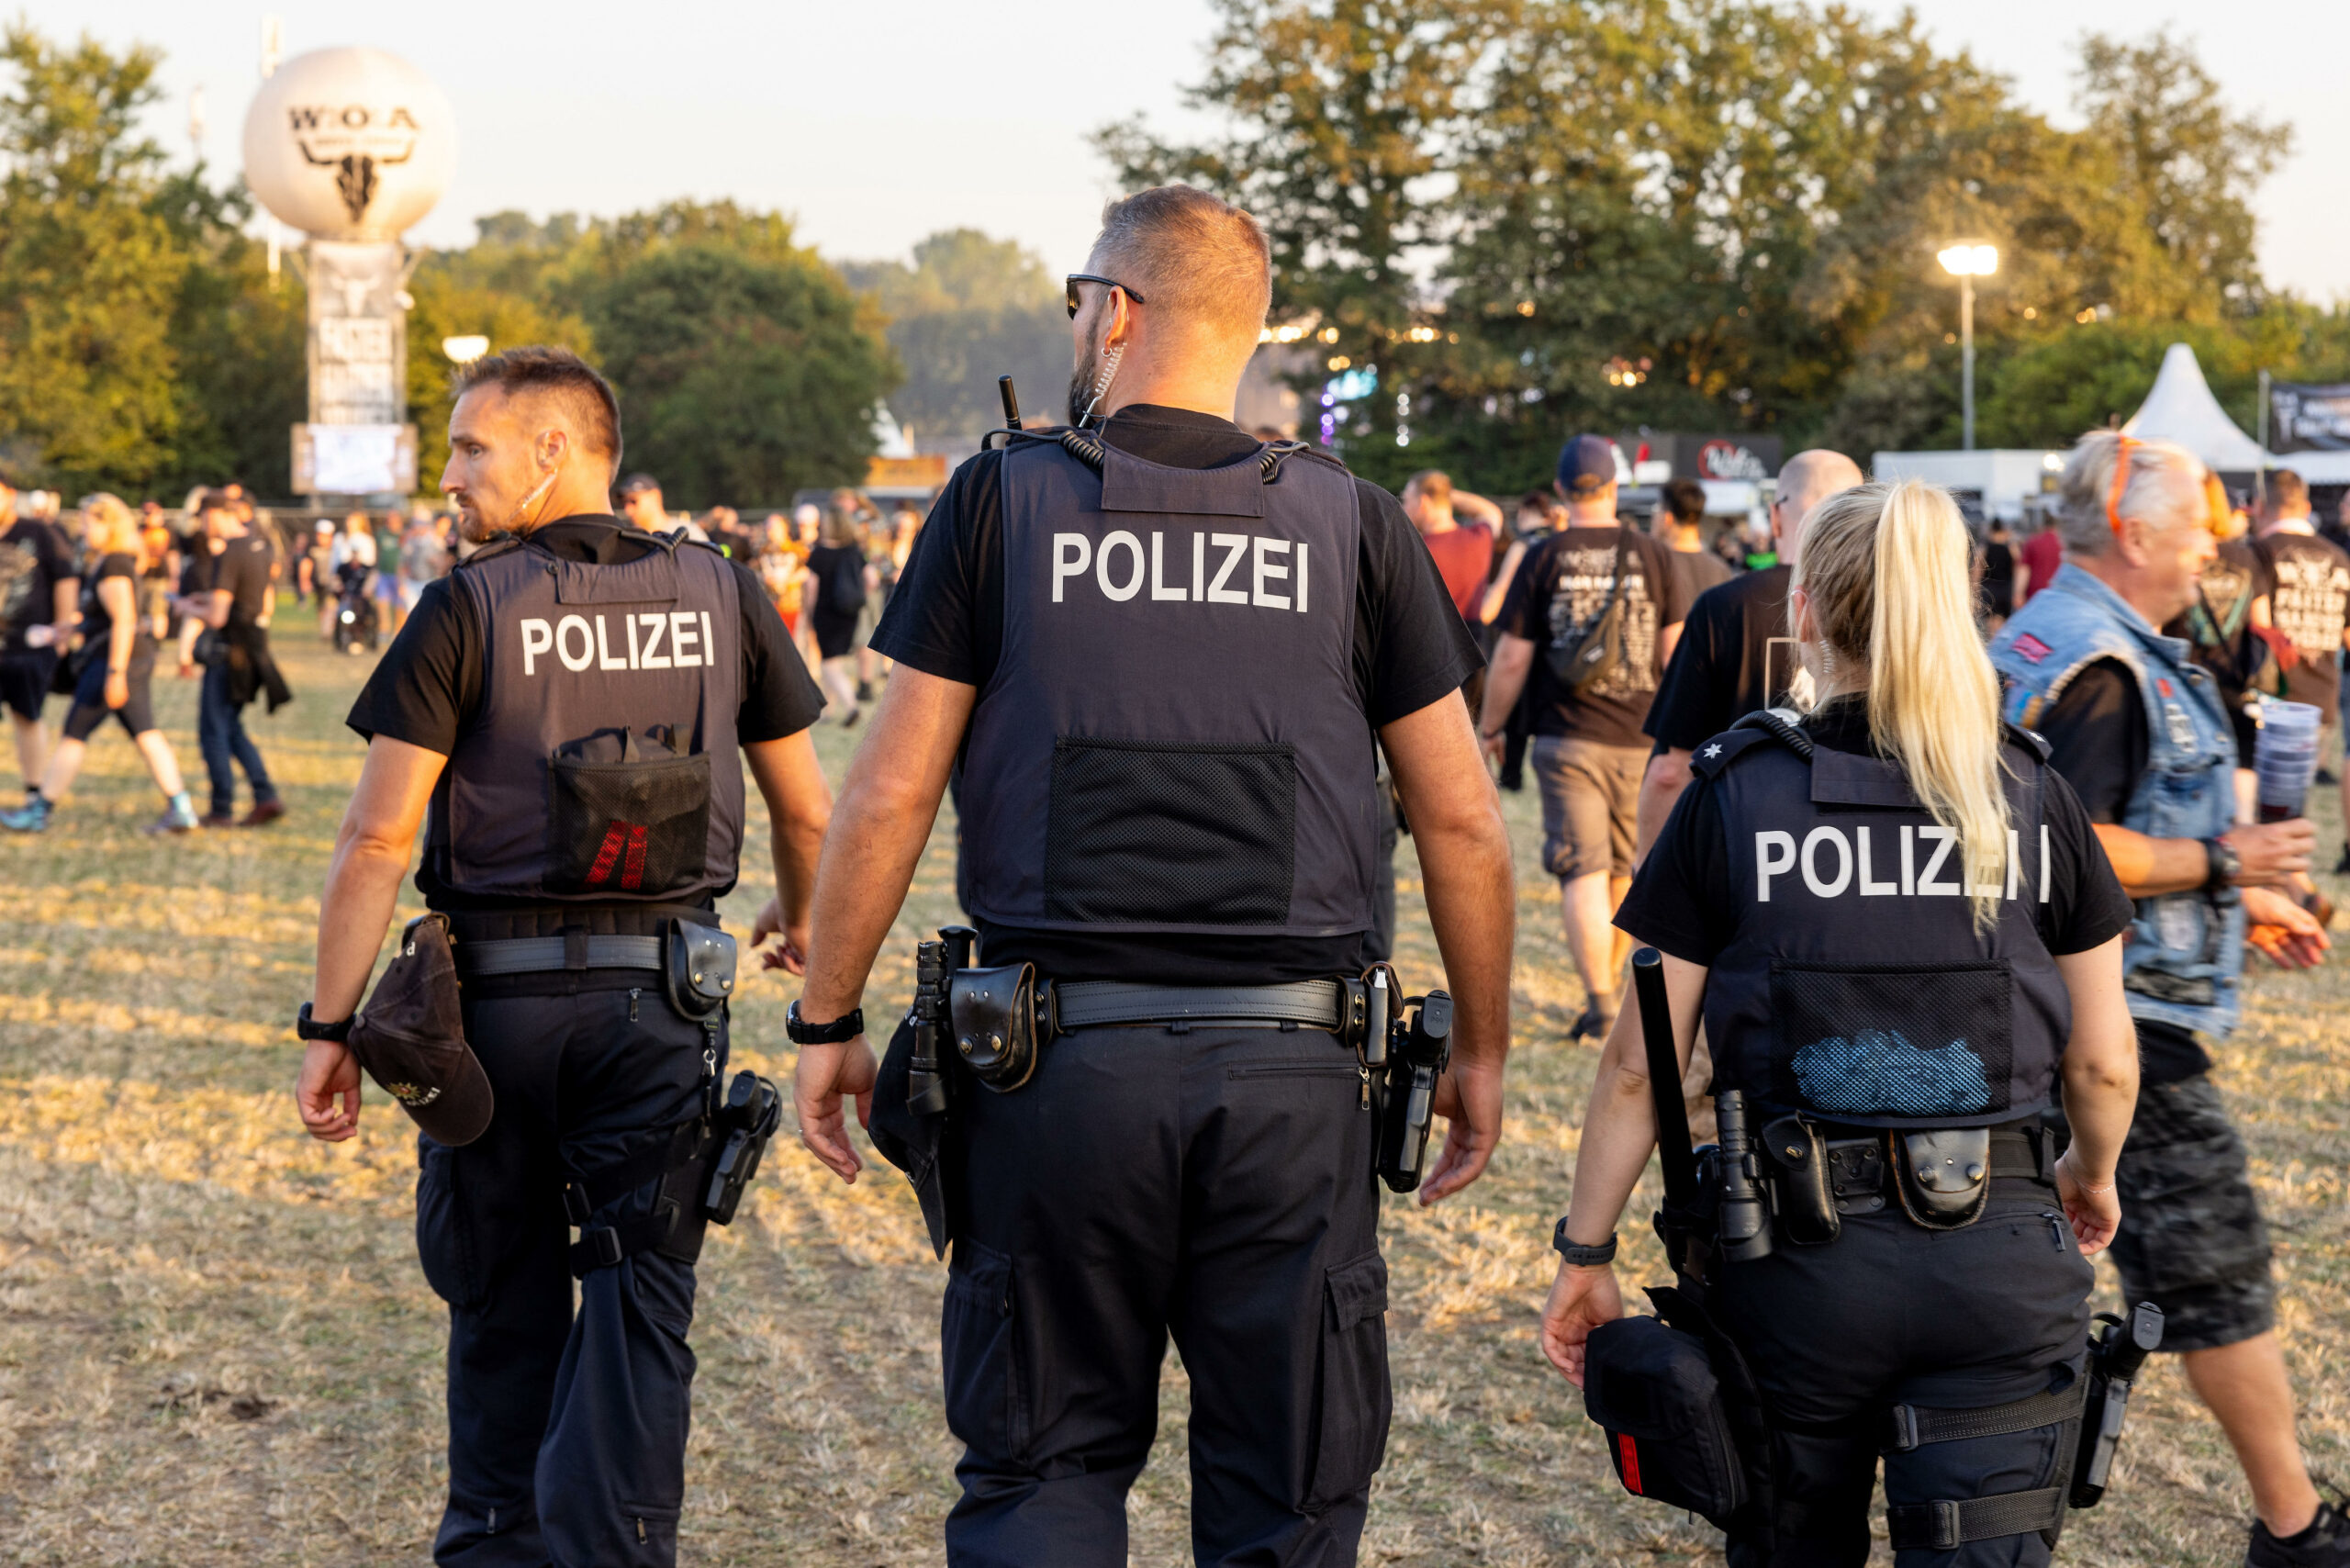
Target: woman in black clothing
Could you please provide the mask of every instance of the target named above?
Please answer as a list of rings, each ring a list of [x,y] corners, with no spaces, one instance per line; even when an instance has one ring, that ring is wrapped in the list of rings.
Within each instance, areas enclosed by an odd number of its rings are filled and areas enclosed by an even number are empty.
[[[858,542],[854,519],[843,509],[833,507],[825,510],[819,543],[811,551],[805,567],[811,619],[820,655],[822,681],[827,692],[846,707],[843,727],[853,726],[860,718],[856,684],[848,667],[858,621],[877,581]]]
[[[197,824],[173,752],[154,721],[149,689],[157,646],[137,603],[140,528],[135,516],[118,497],[100,493],[85,501],[81,514],[89,567],[82,609],[82,647],[73,658],[79,672],[62,735],[47,766],[39,795],[19,811],[0,814],[0,824],[15,831],[42,831],[82,767],[90,737],[111,715],[133,739],[167,805],[164,813],[145,830],[151,833],[185,833]]]

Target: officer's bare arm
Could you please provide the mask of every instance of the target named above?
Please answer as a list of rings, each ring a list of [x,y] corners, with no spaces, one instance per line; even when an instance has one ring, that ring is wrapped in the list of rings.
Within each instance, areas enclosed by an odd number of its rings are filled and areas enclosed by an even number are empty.
[[[1499,639],[1491,658],[1478,728],[1481,736],[1488,746],[1496,745],[1523,690],[1531,666],[1534,649],[1533,641],[1505,633]]]
[[[1514,879],[1509,842],[1494,785],[1483,768],[1463,699],[1455,693],[1382,728],[1380,734],[1420,859],[1428,913],[1455,1004],[1453,1060],[1435,1108],[1450,1120],[1446,1144],[1420,1194],[1425,1204],[1472,1183],[1482,1172],[1501,1136],[1503,1065],[1509,1044],[1509,986],[1515,931]]]
[[[2065,1109],[2073,1132],[2064,1173],[2085,1189],[2109,1188],[2135,1107],[2139,1085],[2138,1046],[2122,984],[2121,935],[2094,949],[2055,957],[2071,1002],[2072,1027],[2062,1062]],[[2093,1232],[2081,1237],[2085,1253],[2098,1249],[2110,1240],[2114,1204],[2093,1205],[2076,1193],[2065,1194],[2078,1230],[2092,1223]]]
[[[769,741],[744,743],[741,750],[768,811],[778,895],[771,908],[790,956],[805,956],[809,939],[809,914],[813,894],[817,864],[832,805],[832,797],[812,744],[811,730]]]
[[[448,760],[440,753],[379,735],[371,741],[356,790],[341,823],[322,895],[311,1014],[324,1023],[347,1018],[357,1009],[388,927],[434,786]],[[332,1041],[313,1041],[308,1046],[297,1089],[297,1105],[308,1131],[329,1141],[348,1137],[356,1129],[360,1083],[355,1062],[344,1047]]]
[[[1644,774],[1637,803],[1635,868],[1645,859],[1677,801],[1691,781],[1690,764],[1694,754],[1686,748],[1672,747],[1652,756]]]
[[[895,919],[933,824],[976,700],[975,687],[928,675],[901,662],[888,684],[834,810],[816,875],[807,978],[800,1004],[802,1018],[816,1025],[835,1020],[860,1005],[872,964]],[[876,1068],[871,1048],[861,1037],[849,1043],[801,1047],[795,1073],[794,1098],[803,1144],[842,1180],[853,1182],[862,1164],[845,1133],[843,1096],[855,1096],[862,1120],[868,1113]]]

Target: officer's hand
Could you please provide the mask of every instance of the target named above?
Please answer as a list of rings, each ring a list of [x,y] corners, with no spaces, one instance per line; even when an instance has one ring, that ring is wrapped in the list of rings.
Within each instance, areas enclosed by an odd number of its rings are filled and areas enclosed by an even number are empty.
[[[355,1058],[345,1046],[336,1041],[316,1040],[308,1043],[297,1088],[297,1109],[307,1130],[321,1141],[342,1141],[356,1132],[361,1101],[360,1069]]]
[[[854,1096],[860,1125],[869,1127],[873,1090],[878,1077],[878,1062],[865,1036],[845,1043],[805,1046],[800,1048],[794,1081],[794,1103],[803,1145],[845,1182],[853,1183],[861,1169],[862,1161],[845,1135],[843,1096]]]
[[[1425,1207],[1472,1183],[1483,1173],[1499,1140],[1503,1119],[1502,1077],[1498,1066],[1455,1061],[1439,1079],[1432,1106],[1435,1114],[1448,1118],[1448,1131],[1436,1164],[1418,1190],[1418,1202]]]
[[[2331,946],[2330,937],[2316,917],[2288,896],[2268,887],[2245,888],[2241,892],[2247,921],[2246,942],[2266,955],[2279,968],[2295,969],[2315,967]]]
[[[779,897],[771,897],[757,915],[754,924],[751,946],[758,954],[763,970],[783,969],[795,976],[805,975],[806,930],[793,931],[786,929],[780,909]],[[782,938],[775,949],[760,950],[761,946],[771,935]]]
[[[2054,1167],[2060,1200],[2083,1256],[2092,1256],[2108,1247],[2118,1229],[2122,1215],[2113,1175],[2109,1172],[2098,1185],[2104,1191],[2092,1193],[2074,1168],[2075,1150],[2069,1148]]]
[[[2239,857],[2242,868],[2235,880],[2240,887],[2277,881],[2289,874],[2308,870],[2316,842],[2314,825],[2303,817],[2261,824],[2238,824],[2221,836]]]
[[[1585,1343],[1592,1328],[1624,1316],[1619,1289],[1611,1265],[1583,1269],[1562,1261],[1543,1312],[1540,1338],[1544,1355],[1576,1388],[1584,1383]]]

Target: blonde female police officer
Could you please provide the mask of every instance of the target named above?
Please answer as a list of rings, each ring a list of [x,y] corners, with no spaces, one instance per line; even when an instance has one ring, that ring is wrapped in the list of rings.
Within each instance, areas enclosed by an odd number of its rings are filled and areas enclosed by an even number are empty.
[[[1870,484],[1827,500],[1807,522],[1790,601],[1792,629],[1822,697],[1798,726],[1746,723],[1696,748],[1695,775],[1620,910],[1619,925],[1662,951],[1682,1063],[1702,1016],[1715,1056],[1717,1091],[1739,1090],[1774,1149],[1807,1137],[1833,1173],[1841,1233],[1818,1245],[1796,1245],[1784,1218],[1769,1256],[1708,1264],[1708,1306],[1747,1355],[1775,1435],[1774,1516],[1731,1533],[1730,1562],[1831,1568],[1868,1557],[1867,1507],[1881,1448],[1897,1560],[1905,1567],[2046,1563],[2060,1518],[2067,1416],[1993,1435],[1937,1441],[1938,1412],[2014,1406],[1993,1429],[2057,1409],[2082,1374],[2093,1254],[2118,1227],[2113,1170],[2135,1100],[2136,1058],[2121,983],[2121,938],[2132,913],[2076,797],[2024,732],[2001,729],[1994,673],[1973,631],[1965,527],[1942,490]],[[1580,1386],[1589,1331],[1625,1311],[1610,1264],[1614,1229],[1656,1139],[1636,1007],[1628,1007],[1608,1039],[1589,1110],[1541,1338],[1547,1356]],[[1940,1195],[1901,1173],[1919,1133],[1986,1126],[1989,1148],[1974,1180]],[[2038,1133],[2060,1075],[2076,1139],[2053,1164]],[[1915,1445],[1888,1445],[1890,1410],[1917,1412]],[[1953,1503],[1963,1544],[1936,1551],[1951,1516]]]

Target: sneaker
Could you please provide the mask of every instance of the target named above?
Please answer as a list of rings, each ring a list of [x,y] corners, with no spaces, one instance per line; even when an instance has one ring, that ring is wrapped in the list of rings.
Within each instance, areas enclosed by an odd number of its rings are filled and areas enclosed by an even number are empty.
[[[275,798],[256,801],[251,812],[236,824],[241,827],[249,828],[264,826],[286,815],[287,810],[281,801]]]
[[[853,708],[847,715],[842,720],[842,726],[845,730],[856,727],[861,719],[861,709]]]
[[[2279,1539],[2256,1520],[2254,1526],[2245,1560],[2246,1568],[2350,1568],[2350,1520],[2334,1503],[2322,1503],[2311,1524],[2297,1535]]]
[[[226,829],[235,826],[237,820],[233,812],[211,812],[197,819],[197,826],[207,829]]]
[[[2333,869],[2336,875],[2350,875],[2350,841],[2345,841],[2342,854]]]
[[[858,680],[855,689],[856,698],[860,702],[872,701],[873,696],[871,683],[866,680]]]
[[[143,831],[151,835],[166,834],[183,834],[195,830],[199,824],[199,820],[188,805],[174,803],[152,823],[147,825]]]
[[[2340,778],[2332,768],[2322,766],[2316,769],[2312,781],[2314,785],[2331,788],[2339,786]]]
[[[40,832],[46,830],[52,809],[45,798],[34,797],[19,809],[0,813],[0,826],[13,832]]]
[[[1570,1030],[1570,1041],[1586,1038],[1604,1043],[1614,1024],[1618,1009],[1603,1006],[1598,999],[1591,1000]]]

